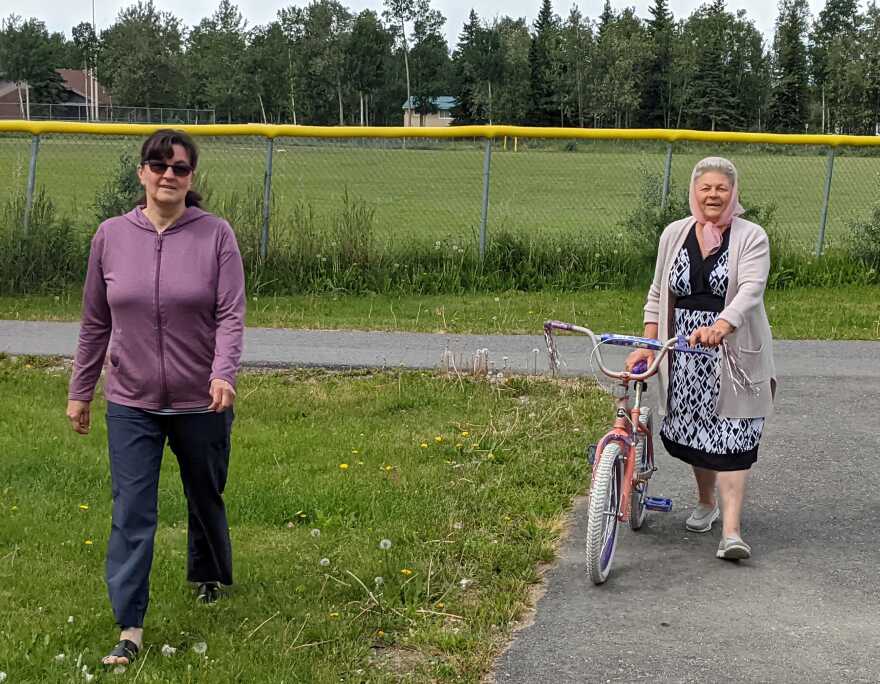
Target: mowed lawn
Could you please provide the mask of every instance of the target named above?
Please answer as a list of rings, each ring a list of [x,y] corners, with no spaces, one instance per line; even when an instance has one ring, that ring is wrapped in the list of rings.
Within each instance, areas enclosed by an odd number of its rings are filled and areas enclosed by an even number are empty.
[[[160,513],[144,654],[127,675],[135,682],[201,682],[478,681],[502,647],[540,577],[540,564],[552,560],[571,499],[589,485],[584,448],[610,416],[610,402],[592,383],[515,378],[501,384],[425,373],[335,373],[293,371],[242,375],[237,401],[230,475],[226,493],[234,549],[236,582],[227,598],[212,606],[197,606],[185,581],[186,509],[175,458],[167,452],[160,487]],[[68,368],[53,359],[0,358],[0,454],[0,670],[9,682],[88,682],[82,671],[106,681],[96,663],[117,637],[103,583],[103,560],[110,524],[110,491],[102,400],[94,406],[92,435],[74,435],[63,417]]]
[[[379,238],[386,241],[415,239],[475,241],[481,214],[483,158],[482,143],[434,141],[429,149],[412,139],[404,150],[399,140],[367,141],[362,144],[286,138],[275,140],[273,195],[273,212],[283,214],[298,202],[308,203],[319,215],[334,215],[345,193],[374,207]],[[576,152],[564,152],[562,142],[538,149],[521,140],[515,153],[512,141],[497,143],[492,156],[489,231],[504,229],[531,233],[574,231],[593,232],[615,230],[639,202],[645,173],[662,178],[666,144],[578,142]],[[746,201],[775,206],[777,224],[805,249],[815,247],[821,214],[826,166],[825,149],[777,149],[775,154],[748,147],[727,146],[724,150],[681,144],[673,159],[673,186],[683,193],[694,163],[704,155],[721,152],[731,157],[741,171],[741,191]],[[96,191],[115,173],[122,150],[137,154],[140,139],[51,135],[41,139],[37,168],[38,181],[64,214],[72,215],[85,230],[95,222],[92,207]],[[266,145],[264,140],[248,138],[199,138],[202,154],[200,168],[217,198],[230,195],[262,197]],[[843,149],[836,160],[827,231],[831,243],[844,239],[853,220],[867,218],[877,193],[880,157],[857,156]],[[0,137],[0,173],[9,180],[0,190],[0,201],[26,186],[31,139],[26,136]]]

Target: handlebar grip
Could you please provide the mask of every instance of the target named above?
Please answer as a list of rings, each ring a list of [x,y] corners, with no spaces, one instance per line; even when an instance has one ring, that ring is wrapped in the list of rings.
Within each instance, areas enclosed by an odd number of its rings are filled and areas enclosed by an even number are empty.
[[[646,372],[648,368],[648,364],[645,360],[641,360],[632,368],[631,373],[636,375],[641,374]]]

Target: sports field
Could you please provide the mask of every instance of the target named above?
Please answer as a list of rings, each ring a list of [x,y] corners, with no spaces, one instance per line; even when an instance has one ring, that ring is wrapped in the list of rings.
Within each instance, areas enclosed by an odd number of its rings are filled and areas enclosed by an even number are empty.
[[[339,208],[344,192],[375,209],[376,227],[382,240],[476,241],[481,212],[483,157],[482,142],[411,141],[405,150],[399,141],[336,141],[288,138],[275,140],[272,212],[283,214],[300,201],[322,215]],[[488,235],[502,228],[519,232],[591,232],[616,228],[640,203],[646,173],[662,179],[665,143],[578,143],[575,151],[566,151],[562,142],[535,149],[521,141],[515,153],[510,140],[506,150],[500,141],[493,150]],[[722,151],[740,167],[743,201],[774,206],[777,225],[806,249],[815,246],[821,214],[826,164],[824,149],[768,149],[728,146]],[[135,156],[140,139],[54,135],[41,137],[36,179],[62,211],[87,229],[95,222],[92,207],[96,191],[114,174],[121,151],[128,150]],[[265,163],[265,141],[253,138],[201,138],[202,159],[199,172],[206,178],[214,200],[234,194],[261,201]],[[867,216],[877,193],[880,157],[860,156],[843,149],[836,158],[827,232],[832,243],[845,237],[850,222]],[[29,136],[0,137],[0,173],[9,181],[0,188],[0,201],[25,188],[30,154]],[[673,158],[673,188],[682,193],[693,164],[701,157],[719,150],[681,145]]]

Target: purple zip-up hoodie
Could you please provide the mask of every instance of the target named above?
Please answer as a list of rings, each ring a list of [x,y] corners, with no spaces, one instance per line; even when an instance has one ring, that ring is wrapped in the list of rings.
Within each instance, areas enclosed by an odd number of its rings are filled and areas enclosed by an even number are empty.
[[[159,234],[139,207],[122,216],[111,218],[100,225],[92,241],[84,292],[79,342],[69,389],[69,399],[91,401],[109,345],[109,359],[104,390],[106,400],[143,409],[187,409],[207,407],[211,402],[209,388],[211,379],[220,378],[235,386],[243,342],[245,303],[243,266],[235,235],[227,222],[198,208],[188,207],[178,221]]]

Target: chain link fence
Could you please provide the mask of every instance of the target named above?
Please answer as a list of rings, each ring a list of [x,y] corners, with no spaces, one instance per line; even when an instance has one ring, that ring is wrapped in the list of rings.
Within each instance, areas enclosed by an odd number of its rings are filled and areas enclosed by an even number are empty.
[[[879,148],[858,145],[844,146],[790,145],[594,139],[581,137],[547,139],[540,128],[515,136],[463,137],[464,128],[447,132],[460,137],[335,137],[325,129],[318,137],[264,137],[260,135],[210,135],[211,127],[192,128],[201,150],[196,186],[206,195],[206,207],[228,219],[239,234],[245,252],[263,259],[299,240],[323,241],[332,247],[359,225],[368,225],[371,245],[390,253],[400,246],[483,255],[500,239],[515,235],[535,241],[554,240],[561,251],[567,237],[607,242],[627,239],[647,209],[663,205],[687,214],[686,192],[691,170],[700,157],[717,154],[730,158],[740,170],[740,194],[746,208],[759,207],[786,249],[819,256],[831,246],[846,246],[853,224],[870,218],[880,178]],[[28,211],[37,195],[51,201],[58,215],[67,218],[74,229],[92,233],[101,217],[96,198],[114,185],[127,163],[133,171],[144,134],[116,135],[54,132],[35,135],[14,132],[0,122],[0,172],[7,181],[0,186],[0,204],[6,205],[23,196]],[[315,258],[324,258],[320,246],[312,245]],[[22,230],[27,231],[27,210]]]

